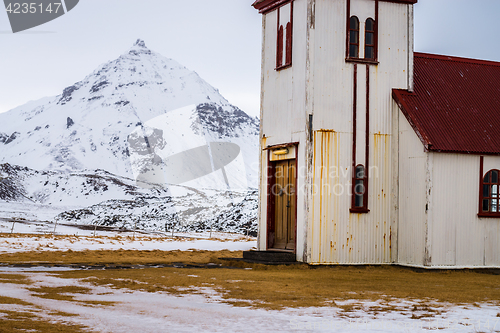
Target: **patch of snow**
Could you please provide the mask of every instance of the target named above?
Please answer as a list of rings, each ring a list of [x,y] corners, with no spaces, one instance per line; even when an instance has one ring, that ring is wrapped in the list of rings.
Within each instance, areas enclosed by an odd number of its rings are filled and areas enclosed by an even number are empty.
[[[403,332],[414,333],[433,332],[437,331],[445,333],[466,332],[500,332],[500,318],[497,317],[498,307],[487,303],[480,304],[475,307],[436,303],[432,305],[442,313],[432,318],[418,319],[411,319],[412,302],[405,300],[395,300],[393,305],[408,306],[397,311],[380,312],[376,314],[365,310],[379,303],[370,301],[356,301],[362,308],[345,314],[341,309],[334,307],[318,307],[276,310],[257,309],[246,307],[236,307],[221,302],[222,296],[210,288],[199,288],[198,293],[176,296],[161,292],[153,293],[116,289],[104,286],[96,286],[76,280],[62,279],[56,276],[40,273],[15,273],[24,274],[35,282],[28,287],[46,286],[53,287],[72,285],[89,288],[90,293],[74,295],[76,301],[116,302],[113,306],[89,306],[75,302],[38,298],[22,284],[2,284],[0,291],[1,296],[17,298],[33,304],[38,307],[36,314],[47,320],[63,320],[71,323],[84,325],[100,332],[129,332],[133,331],[150,332],[250,332],[323,332],[364,333],[373,332],[398,333]],[[7,305],[0,305],[0,309],[23,311],[34,311],[33,306]],[[58,318],[54,311],[76,314],[77,316]]]

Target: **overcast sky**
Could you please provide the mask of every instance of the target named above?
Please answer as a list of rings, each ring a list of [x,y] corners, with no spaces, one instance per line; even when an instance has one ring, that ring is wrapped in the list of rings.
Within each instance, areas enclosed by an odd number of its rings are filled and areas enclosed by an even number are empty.
[[[254,116],[259,114],[261,45],[261,17],[251,6],[254,0],[81,0],[77,7],[65,15],[51,22],[24,32],[12,34],[5,9],[0,8],[0,113],[32,100],[60,94],[64,88],[82,79],[101,64],[116,58],[130,48],[137,38],[144,39],[149,48],[167,57],[172,58],[194,71],[216,88],[232,103]],[[415,47],[417,51],[500,61],[500,46],[497,35],[498,25],[497,17],[500,12],[500,0],[420,0],[415,7]]]

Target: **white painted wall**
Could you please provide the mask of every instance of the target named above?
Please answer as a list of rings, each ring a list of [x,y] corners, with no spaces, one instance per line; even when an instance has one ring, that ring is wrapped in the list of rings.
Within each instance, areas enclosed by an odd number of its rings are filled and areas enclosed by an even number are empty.
[[[307,261],[314,264],[353,264],[390,263],[393,257],[392,238],[395,226],[391,217],[392,180],[392,88],[408,88],[409,51],[413,43],[408,37],[413,25],[409,15],[411,6],[380,1],[379,14],[379,65],[370,67],[370,156],[369,166],[372,170],[370,181],[368,214],[349,214],[351,205],[350,186],[352,157],[353,99],[354,64],[345,61],[346,27],[346,0],[315,0],[315,27],[309,32],[314,43],[310,45],[311,71],[310,75],[313,86],[308,90],[309,112],[314,114],[314,142],[312,148],[314,152],[312,183],[322,192],[314,195],[309,207],[308,252]],[[357,78],[358,84],[358,132],[357,163],[364,162],[365,133],[359,129],[364,127],[366,91],[366,65],[358,63]],[[350,13],[359,17],[362,24],[361,35],[363,35],[365,19],[374,15],[374,1],[352,0]],[[320,170],[329,170],[333,167],[340,174],[335,178]],[[336,190],[342,187],[344,191],[340,196]]]
[[[425,152],[423,145],[403,115],[399,112],[399,166],[398,263],[406,265],[433,268],[455,268],[500,267],[500,218],[481,218],[477,217],[479,206],[479,188],[480,156],[474,155]],[[484,161],[484,174],[493,169],[500,169],[500,156],[485,156]]]
[[[259,213],[259,231],[258,250],[266,250],[267,238],[267,151],[262,150],[268,146],[294,142],[299,142],[297,158],[299,173],[297,181],[297,228],[298,232],[297,239],[297,260],[303,260],[306,217],[304,206],[305,183],[304,178],[305,158],[305,149],[307,122],[305,94],[306,90],[307,0],[295,0],[293,4],[293,37],[292,66],[286,69],[276,71],[277,25],[277,9],[263,16],[263,42],[261,112],[261,155]],[[296,47],[301,44],[304,47]]]
[[[428,183],[427,174],[428,155],[424,150],[424,146],[404,116],[395,103],[395,110],[398,114],[399,132],[399,199],[398,206],[399,210],[398,217],[398,263],[409,265],[423,266],[425,261],[425,255],[427,224],[427,187]]]
[[[276,49],[277,19],[276,10],[263,16],[262,111],[261,147],[299,141],[298,154],[299,177],[298,182],[297,259],[316,264],[335,264],[390,263],[396,257],[390,243],[394,240],[397,218],[392,218],[393,161],[391,141],[392,129],[392,88],[407,89],[412,65],[409,61],[413,43],[411,39],[413,26],[411,6],[380,1],[379,14],[379,65],[370,67],[370,169],[369,214],[349,214],[351,203],[350,168],[352,161],[352,119],[354,64],[345,62],[346,22],[346,0],[294,0],[293,67],[276,72]],[[262,151],[261,177],[259,250],[266,250],[267,215],[267,151]],[[366,81],[366,65],[358,64],[358,108],[360,123],[358,128],[363,127],[365,111]],[[367,17],[374,17],[374,2],[366,0],[352,0],[352,15],[359,16],[364,32],[364,22]],[[308,141],[308,114],[313,114],[313,142]],[[364,162],[364,138],[359,148],[359,161]],[[313,186],[320,191],[312,196]],[[336,174],[330,175],[332,165]],[[328,174],[320,174],[326,168]]]
[[[479,206],[479,183],[480,157],[475,155],[457,154],[430,153],[433,157],[433,164],[430,172],[432,176],[432,199],[429,212],[430,261],[428,265],[434,267],[500,267],[500,218],[481,218],[477,217]],[[484,174],[491,169],[500,169],[500,156],[485,156]]]

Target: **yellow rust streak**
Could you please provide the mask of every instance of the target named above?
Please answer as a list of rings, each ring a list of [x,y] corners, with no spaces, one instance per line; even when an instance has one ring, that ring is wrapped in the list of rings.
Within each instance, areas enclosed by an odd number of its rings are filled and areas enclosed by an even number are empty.
[[[319,129],[321,130],[317,130],[317,132],[324,133],[336,133],[334,130],[330,129]]]
[[[331,180],[329,177],[332,149],[332,143],[335,142],[335,161],[337,161],[337,152],[336,148],[337,142],[337,133],[333,130],[322,129],[315,132],[314,139],[314,175],[313,174],[314,183],[317,184],[316,195],[313,199],[313,213],[315,210],[315,205],[317,200],[318,208],[318,234],[315,243],[316,245],[318,262],[325,262],[331,259],[331,251],[332,243],[329,237],[329,229],[331,197]],[[330,245],[330,258],[328,258],[328,245]],[[315,222],[315,216],[313,216],[313,226]],[[316,168],[319,168],[318,175],[316,173]]]
[[[311,244],[309,245],[311,249],[312,253],[311,254],[312,260],[316,262],[320,261],[315,258],[314,248],[315,240],[314,230],[315,218],[315,200],[316,192],[315,194],[316,189],[313,184],[316,184],[316,164],[317,153],[316,148],[317,136],[317,132],[314,133],[313,150],[313,175],[311,184],[312,188],[311,190],[312,194],[312,199],[311,197],[312,203],[312,214],[310,226],[311,238]]]
[[[323,204],[322,200],[323,196],[323,183],[324,161],[324,136],[325,135],[321,134],[320,161],[321,161],[320,168],[321,168],[320,173],[320,178],[319,199],[320,210],[319,213],[319,238],[318,242],[319,246],[319,261],[322,262],[322,231],[323,209]]]
[[[379,176],[389,180],[390,157],[391,158],[389,149],[390,135],[386,134],[376,133],[374,136],[374,158],[373,165],[379,167]],[[387,262],[387,256],[389,256],[389,260],[390,262],[391,250],[391,228],[387,229],[387,223],[385,220],[383,228],[381,231],[378,225],[376,227],[377,233],[381,238],[375,245],[380,242],[381,247],[383,243],[383,260]],[[385,183],[381,184],[380,193],[377,194],[380,207],[385,207],[386,203]],[[390,240],[386,240],[388,236]]]
[[[333,231],[330,236],[330,238],[332,234],[335,239],[335,243],[337,240],[337,227],[338,217],[337,219],[338,213],[338,209],[339,203],[338,205],[339,196],[334,193],[333,201],[330,196],[330,200],[333,204],[333,209],[331,222],[333,225]],[[338,139],[338,133],[334,133],[334,140],[333,145],[334,153],[333,151],[334,156],[333,156],[335,160],[333,162],[336,167],[336,171],[334,183],[334,190],[339,182],[339,173],[340,167],[339,162]],[[336,249],[331,246],[330,251],[330,261],[338,261],[337,256],[333,253]]]

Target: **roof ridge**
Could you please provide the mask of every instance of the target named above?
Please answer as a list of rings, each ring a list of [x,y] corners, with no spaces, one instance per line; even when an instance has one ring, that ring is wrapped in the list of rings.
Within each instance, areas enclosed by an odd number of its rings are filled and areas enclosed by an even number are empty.
[[[474,64],[480,65],[500,67],[500,62],[497,61],[468,58],[455,56],[443,55],[427,53],[418,52],[414,52],[414,57],[419,58],[431,59],[455,62]]]

